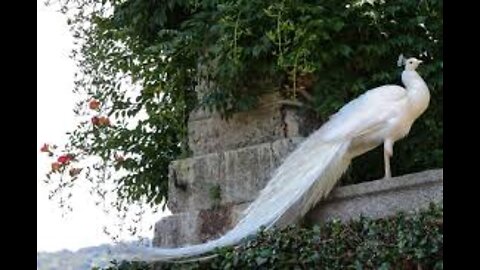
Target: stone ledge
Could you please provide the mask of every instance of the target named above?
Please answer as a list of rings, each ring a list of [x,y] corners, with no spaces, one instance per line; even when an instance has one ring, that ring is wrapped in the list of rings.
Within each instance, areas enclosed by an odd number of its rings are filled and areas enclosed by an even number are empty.
[[[390,216],[400,212],[412,212],[427,207],[432,202],[441,202],[443,199],[443,169],[436,169],[397,177],[387,180],[383,179],[364,183],[341,187],[334,189],[328,198],[310,211],[306,218],[306,222],[317,223],[324,222],[333,219],[338,219],[345,221],[359,218],[361,215],[372,218],[381,218]]]

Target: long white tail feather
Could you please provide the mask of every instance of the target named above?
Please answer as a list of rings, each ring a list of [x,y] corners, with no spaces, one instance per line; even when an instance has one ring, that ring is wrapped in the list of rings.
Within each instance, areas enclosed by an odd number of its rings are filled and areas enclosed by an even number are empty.
[[[316,203],[327,195],[333,188],[338,180],[348,167],[350,163],[350,158],[347,152],[351,141],[322,142],[321,129],[312,134],[293,151],[275,171],[265,188],[261,191],[259,195],[243,213],[239,221],[234,228],[221,237],[202,244],[188,246],[177,248],[156,248],[138,247],[129,249],[130,256],[129,260],[156,261],[184,258],[203,254],[218,248],[237,244],[243,239],[254,234],[263,226],[270,228],[274,226],[281,227],[296,222],[306,214]]]

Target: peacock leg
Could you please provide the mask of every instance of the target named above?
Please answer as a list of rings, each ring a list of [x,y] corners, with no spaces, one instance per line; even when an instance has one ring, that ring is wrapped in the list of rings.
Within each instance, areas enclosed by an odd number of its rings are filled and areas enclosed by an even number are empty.
[[[384,179],[389,179],[391,178],[390,159],[390,158],[393,154],[393,144],[391,140],[385,140],[384,145],[384,159],[385,175]]]

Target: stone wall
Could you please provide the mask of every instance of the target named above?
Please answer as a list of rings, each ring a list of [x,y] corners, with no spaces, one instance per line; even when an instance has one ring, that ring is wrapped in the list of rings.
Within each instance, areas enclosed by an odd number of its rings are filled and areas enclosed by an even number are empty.
[[[266,94],[261,97],[258,105],[255,109],[248,111],[234,114],[228,121],[223,120],[221,116],[217,113],[213,113],[202,110],[191,112],[188,125],[189,147],[194,156],[204,155],[212,153],[220,153],[224,151],[237,149],[264,143],[269,143],[279,139],[306,136],[319,125],[313,118],[303,115],[295,108],[284,106],[279,103],[282,99],[278,93],[274,93]]]
[[[265,186],[275,168],[279,166],[285,157],[315,128],[315,121],[300,114],[297,110],[279,104],[280,97],[277,92],[261,96],[259,104],[254,110],[235,114],[227,121],[222,119],[218,114],[199,110],[191,113],[188,126],[189,130],[189,146],[193,153],[193,157],[172,162],[169,169],[169,198],[168,207],[173,214],[162,219],[155,225],[154,245],[168,247],[198,243],[217,237],[232,227],[242,209],[258,195],[259,191]]]
[[[283,139],[227,151],[198,156],[173,162],[170,167],[169,198],[168,207],[172,213],[176,213],[194,210],[209,209],[215,204],[225,205],[230,204],[240,204],[254,199],[258,193],[266,184],[272,171],[281,164],[283,158],[295,148],[304,138],[296,137],[295,138]],[[212,198],[212,189],[219,189],[219,198]]]
[[[428,208],[430,203],[441,203],[443,199],[443,169],[437,169],[395,177],[389,180],[382,179],[353,185],[338,187],[333,190],[326,200],[320,203],[305,216],[306,223],[320,223],[335,219],[347,221],[363,216],[373,218],[383,218],[402,212],[412,212],[422,209]],[[207,210],[198,210],[192,211],[187,214],[183,213],[172,215],[161,220],[156,225],[155,244],[161,246],[175,247],[190,243],[200,243],[206,240],[220,236],[235,224],[240,212],[245,209],[249,202],[232,206],[231,208],[224,206],[215,211]]]

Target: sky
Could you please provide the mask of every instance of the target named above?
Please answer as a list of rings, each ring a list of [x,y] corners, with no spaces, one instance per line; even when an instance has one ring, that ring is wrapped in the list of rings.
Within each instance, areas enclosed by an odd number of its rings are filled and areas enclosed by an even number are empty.
[[[111,239],[103,233],[103,225],[111,225],[119,221],[114,217],[106,216],[101,208],[95,206],[93,198],[88,193],[86,186],[79,185],[74,191],[74,196],[72,201],[73,211],[64,217],[56,202],[50,201],[48,197],[48,187],[43,182],[45,174],[50,168],[51,160],[39,150],[43,143],[54,143],[58,145],[66,141],[66,132],[73,130],[75,123],[73,108],[75,98],[72,92],[75,68],[75,64],[68,56],[72,47],[73,39],[68,30],[65,17],[51,8],[43,5],[43,0],[37,0],[37,252],[44,251],[51,252],[66,249],[74,251],[80,248],[107,243],[111,243]],[[147,213],[144,217],[143,224],[146,229],[166,213]],[[145,236],[150,238],[154,235],[152,231],[146,230]]]

